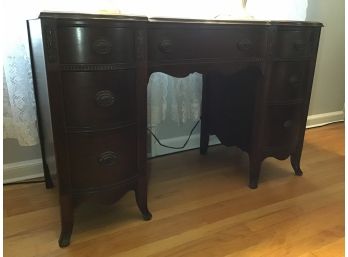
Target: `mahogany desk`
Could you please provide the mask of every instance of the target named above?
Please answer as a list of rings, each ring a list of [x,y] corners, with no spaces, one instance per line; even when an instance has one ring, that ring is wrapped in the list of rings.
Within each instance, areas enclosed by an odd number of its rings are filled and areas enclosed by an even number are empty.
[[[147,131],[147,82],[152,72],[163,72],[176,77],[183,77],[192,72],[203,73],[203,89],[200,150],[203,155],[207,152],[209,135],[216,135],[225,146],[237,146],[248,153],[250,161],[249,178],[249,188],[257,188],[261,164],[264,158],[271,156],[281,160],[289,157],[296,175],[302,175],[300,161],[320,33],[323,24],[312,22],[240,21],[221,21],[162,19],[149,19],[145,17],[58,13],[41,13],[38,19],[28,21],[28,28],[35,87],[46,187],[53,187],[49,171],[57,171],[60,199],[62,228],[59,243],[61,247],[69,245],[73,224],[73,208],[80,202],[88,198],[111,203],[117,200],[130,190],[135,190],[137,204],[145,220],[152,219],[147,204],[146,139]]]

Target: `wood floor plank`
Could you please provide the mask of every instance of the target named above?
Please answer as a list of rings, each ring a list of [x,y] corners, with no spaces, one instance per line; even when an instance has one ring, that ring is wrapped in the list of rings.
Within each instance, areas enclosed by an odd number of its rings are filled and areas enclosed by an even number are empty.
[[[251,191],[247,186],[248,159],[246,154],[236,149],[219,146],[209,148],[208,155],[202,156],[195,150],[149,160],[148,165],[151,175],[149,193],[149,206],[153,215],[153,221],[143,222],[136,206],[133,192],[129,193],[115,205],[107,206],[85,203],[76,210],[74,228],[71,245],[63,250],[56,245],[59,232],[59,209],[56,190],[46,190],[42,184],[4,186],[4,257],[24,257],[91,256],[96,257],[129,256],[134,257],[191,256],[227,256],[231,257],[250,256],[254,257],[265,256],[339,257],[344,255],[344,123],[339,123],[307,130],[301,166],[304,171],[304,177],[295,177],[288,160],[282,162],[269,157],[263,164],[259,188]]]

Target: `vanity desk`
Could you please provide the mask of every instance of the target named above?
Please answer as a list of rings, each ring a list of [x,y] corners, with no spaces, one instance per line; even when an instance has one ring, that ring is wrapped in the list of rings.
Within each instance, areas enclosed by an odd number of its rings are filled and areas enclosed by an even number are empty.
[[[61,215],[61,235],[58,243],[62,247],[69,245],[73,226],[73,210],[82,200],[91,199],[112,204],[130,190],[134,190],[138,206],[145,220],[152,219],[147,206],[147,186],[148,178],[146,168],[147,108],[147,85],[149,77],[153,72],[163,72],[175,77],[184,77],[193,72],[203,73],[200,153],[207,154],[209,135],[216,135],[223,145],[238,147],[248,153],[250,162],[249,175],[249,188],[257,188],[262,160],[270,156],[283,160],[289,157],[296,175],[301,176],[300,162],[319,39],[322,24],[314,22],[245,21],[193,20],[153,18],[126,16],[62,13],[41,13],[39,18],[27,21],[31,55],[46,187],[52,187],[50,172],[57,172]]]

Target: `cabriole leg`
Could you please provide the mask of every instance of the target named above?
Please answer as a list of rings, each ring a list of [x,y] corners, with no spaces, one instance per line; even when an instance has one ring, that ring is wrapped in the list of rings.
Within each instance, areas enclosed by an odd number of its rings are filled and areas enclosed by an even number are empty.
[[[249,188],[254,189],[255,189],[258,187],[258,183],[261,169],[262,160],[261,160],[257,158],[250,158],[249,161]]]
[[[147,205],[147,179],[145,178],[139,178],[138,180],[137,187],[135,190],[136,201],[139,209],[141,212],[144,220],[150,220],[152,219],[152,215],[149,211]]]
[[[206,125],[203,123],[205,123],[203,119],[201,119],[201,125],[200,142],[200,154],[204,155],[205,153],[206,155],[208,147],[209,141],[209,135],[206,128],[205,129]]]
[[[59,239],[59,246],[63,248],[69,245],[73,227],[73,206],[72,197],[69,195],[62,195],[60,199],[61,207],[61,233]]]
[[[294,170],[296,176],[302,176],[303,174],[302,169],[301,171],[300,164],[301,154],[299,153],[294,153],[296,154],[291,154],[290,159],[291,164]]]

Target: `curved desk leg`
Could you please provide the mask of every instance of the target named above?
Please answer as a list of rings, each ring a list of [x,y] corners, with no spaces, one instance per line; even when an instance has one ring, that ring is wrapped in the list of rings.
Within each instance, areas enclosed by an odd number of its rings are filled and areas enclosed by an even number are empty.
[[[261,160],[258,158],[249,157],[249,188],[254,189],[255,189],[258,187],[258,183],[261,169],[262,160]]]
[[[207,131],[206,124],[204,123],[206,123],[204,118],[201,118],[201,124],[200,141],[200,154],[204,155],[205,153],[206,155],[208,147],[209,141],[209,135]]]
[[[293,154],[291,154],[290,159],[291,164],[294,170],[296,176],[302,176],[303,174],[302,169],[301,171],[300,165],[301,153],[297,152]]]
[[[70,240],[72,232],[74,219],[73,214],[73,205],[72,196],[70,195],[61,195],[60,197],[61,211],[61,232],[60,237],[58,243],[61,248],[66,247],[70,244]]]
[[[147,179],[143,178],[139,178],[138,181],[137,187],[135,190],[136,201],[139,209],[141,212],[144,220],[147,221],[152,219],[152,215],[148,209],[147,204]]]

